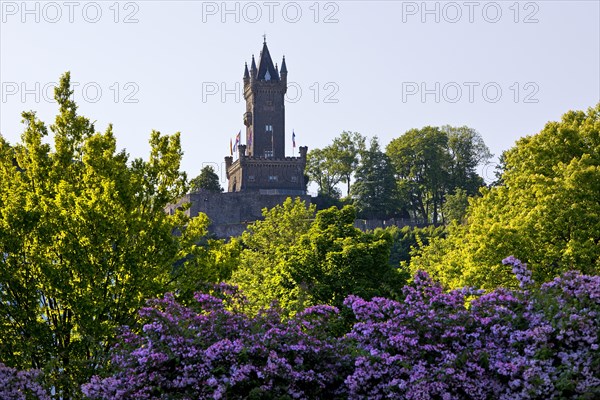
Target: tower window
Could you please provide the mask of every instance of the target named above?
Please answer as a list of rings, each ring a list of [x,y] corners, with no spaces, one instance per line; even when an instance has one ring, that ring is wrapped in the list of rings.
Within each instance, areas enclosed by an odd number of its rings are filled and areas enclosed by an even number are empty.
[[[273,130],[273,129],[272,125],[265,125],[265,131],[268,132],[272,132]]]
[[[272,158],[273,156],[273,151],[271,150],[265,150],[265,158]]]
[[[272,182],[277,182],[278,180],[278,176],[274,176],[273,175],[269,176],[269,181]]]

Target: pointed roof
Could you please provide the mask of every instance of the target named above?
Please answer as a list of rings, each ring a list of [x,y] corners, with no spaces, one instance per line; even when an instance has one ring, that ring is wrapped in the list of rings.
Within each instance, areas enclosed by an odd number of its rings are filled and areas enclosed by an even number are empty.
[[[251,71],[256,71],[257,68],[256,65],[254,57],[254,55],[252,55]]]
[[[249,79],[249,73],[247,63],[245,63],[244,78],[245,79]]]
[[[287,68],[285,60],[285,56],[283,56],[282,66],[280,71],[283,75],[283,73],[288,73]]]
[[[257,80],[279,80],[279,75],[275,68],[272,60],[265,40],[263,44],[263,48],[261,52],[260,58],[257,75]]]

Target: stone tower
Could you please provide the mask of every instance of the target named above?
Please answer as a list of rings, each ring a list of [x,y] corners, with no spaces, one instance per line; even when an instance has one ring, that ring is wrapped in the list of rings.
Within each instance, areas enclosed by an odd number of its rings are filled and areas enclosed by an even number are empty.
[[[272,158],[280,158],[285,157],[285,110],[284,97],[287,90],[287,70],[284,57],[280,75],[278,68],[274,65],[265,40],[261,54],[258,69],[253,55],[250,72],[246,67],[244,73],[244,97],[246,101],[246,111],[243,118],[246,129],[247,152],[249,156]]]
[[[281,64],[281,72],[273,62],[265,38],[258,65],[252,55],[251,68],[245,65],[243,80],[244,84],[244,97],[246,101],[246,111],[243,116],[243,121],[246,128],[246,145],[240,145],[238,149],[238,158],[234,161],[233,157],[225,157],[229,192],[248,191],[258,191],[264,194],[278,194],[301,195],[306,193],[306,184],[304,176],[306,161],[307,147],[299,147],[300,157],[285,157],[285,94],[287,90],[287,67],[284,57]]]

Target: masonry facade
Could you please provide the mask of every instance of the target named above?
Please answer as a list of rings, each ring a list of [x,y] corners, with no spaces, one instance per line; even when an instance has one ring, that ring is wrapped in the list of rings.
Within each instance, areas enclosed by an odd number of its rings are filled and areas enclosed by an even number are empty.
[[[241,235],[247,225],[263,218],[262,213],[263,208],[272,208],[284,202],[288,197],[299,198],[309,206],[312,198],[306,194],[307,181],[304,174],[308,147],[299,147],[299,157],[285,157],[285,94],[287,90],[287,66],[284,58],[281,65],[281,70],[273,63],[265,39],[257,67],[253,55],[250,70],[246,64],[244,71],[244,96],[246,104],[243,120],[246,130],[245,143],[237,146],[236,157],[230,156],[225,157],[228,192],[222,193],[203,190],[186,195],[176,203],[168,206],[165,211],[172,214],[178,209],[185,209],[186,214],[192,217],[204,212],[212,222],[208,231],[218,238],[227,238]]]
[[[265,39],[257,66],[253,55],[250,69],[245,64],[244,75],[244,96],[246,103],[246,110],[242,117],[246,130],[246,145],[238,145],[237,160],[232,156],[225,157],[226,171],[228,182],[228,192],[256,192],[275,195],[305,195],[307,183],[304,174],[306,163],[307,147],[299,147],[299,157],[285,157],[285,94],[287,90],[287,66],[284,56],[280,69],[273,62]]]

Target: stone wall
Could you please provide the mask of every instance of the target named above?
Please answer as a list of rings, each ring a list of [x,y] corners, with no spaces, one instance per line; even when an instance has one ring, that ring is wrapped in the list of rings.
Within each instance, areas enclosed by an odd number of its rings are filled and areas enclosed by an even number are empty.
[[[294,191],[299,194],[306,194],[306,182],[304,174],[306,163],[307,147],[302,145],[299,149],[300,153],[299,157],[270,158],[258,157],[251,157],[246,155],[247,146],[243,145],[239,145],[238,154],[238,159],[233,162],[233,157],[229,156],[225,157],[226,171],[226,175],[228,179],[228,192],[237,192],[258,191],[262,189],[281,189],[287,191]]]
[[[166,207],[166,213],[172,213],[179,207],[186,203],[192,203],[185,214],[193,217],[202,212],[206,214],[212,222],[209,228],[209,232],[220,238],[227,238],[241,235],[247,225],[257,220],[262,220],[262,208],[271,208],[282,203],[289,197],[299,197],[308,205],[311,201],[311,197],[307,195],[293,196],[282,194],[262,194],[258,192],[231,192],[221,193],[202,190],[198,192],[188,194],[181,198],[178,203]]]
[[[209,232],[219,238],[227,238],[240,236],[249,224],[263,219],[262,212],[264,208],[272,208],[282,203],[289,197],[295,198],[300,197],[308,206],[311,202],[311,196],[307,195],[293,196],[286,194],[268,194],[257,192],[232,192],[220,193],[201,190],[201,191],[185,195],[178,203],[168,206],[165,211],[170,214],[185,203],[192,203],[186,213],[190,216],[196,216],[201,212],[205,213],[211,221]],[[353,226],[364,231],[393,226],[404,227],[402,226],[421,227],[429,225],[424,221],[405,219],[370,220],[356,219]]]

